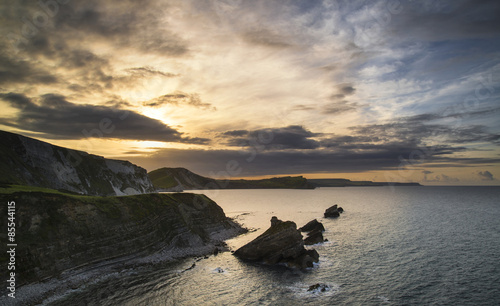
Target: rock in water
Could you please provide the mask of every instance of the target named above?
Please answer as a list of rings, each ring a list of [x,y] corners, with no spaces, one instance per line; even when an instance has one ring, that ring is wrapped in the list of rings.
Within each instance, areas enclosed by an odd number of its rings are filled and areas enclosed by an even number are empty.
[[[326,218],[330,217],[331,218],[339,217],[341,212],[343,212],[344,211],[342,207],[338,207],[338,205],[336,204],[332,206],[325,211],[324,216]]]
[[[313,262],[318,262],[319,256],[315,250],[305,250],[303,238],[297,229],[296,224],[291,221],[282,221],[274,217],[271,220],[271,227],[255,239],[237,250],[234,255],[244,260],[257,261],[263,262],[267,264],[271,264],[284,263],[292,267],[304,268],[313,266]]]
[[[301,228],[299,229],[303,232],[309,232],[304,240],[305,245],[311,245],[324,242],[323,234],[322,233],[325,229],[322,223],[317,221],[315,218],[314,220],[313,220],[309,222]]]
[[[316,283],[318,284],[311,285],[308,290],[308,291],[319,292],[324,292],[330,289],[331,288],[327,285],[325,284]]]
[[[317,221],[317,219],[314,219],[299,229],[302,232],[310,232],[318,230],[321,231],[325,231],[325,229],[322,223]]]
[[[313,245],[315,244],[324,242],[324,238],[321,231],[319,230],[315,230],[311,232],[310,232],[306,238],[304,240],[305,245]]]

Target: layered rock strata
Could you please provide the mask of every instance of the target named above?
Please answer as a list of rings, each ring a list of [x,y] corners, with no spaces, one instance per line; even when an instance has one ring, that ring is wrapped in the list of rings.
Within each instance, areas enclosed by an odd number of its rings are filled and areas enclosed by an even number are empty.
[[[262,262],[266,264],[275,264],[282,263],[291,267],[302,268],[312,267],[314,262],[319,262],[319,254],[314,250],[305,250],[303,238],[295,223],[291,221],[282,221],[274,217],[271,220],[271,227],[255,239],[237,250],[233,255],[245,260]]]
[[[10,194],[0,194],[0,202],[15,201],[17,226],[16,231],[16,241],[19,241],[16,251],[16,273],[19,285],[36,282],[57,276],[65,271],[92,265],[103,261],[134,257],[139,258],[160,252],[182,254],[183,249],[194,249],[208,246],[211,251],[224,240],[245,231],[241,227],[226,217],[221,207],[204,195],[187,194],[152,194],[118,197],[92,197],[40,192],[15,192]],[[7,205],[1,205],[0,215],[7,216]],[[0,228],[5,228],[7,218],[0,218]],[[6,266],[7,257],[0,257],[0,264]],[[7,231],[0,234],[3,242],[6,235]]]

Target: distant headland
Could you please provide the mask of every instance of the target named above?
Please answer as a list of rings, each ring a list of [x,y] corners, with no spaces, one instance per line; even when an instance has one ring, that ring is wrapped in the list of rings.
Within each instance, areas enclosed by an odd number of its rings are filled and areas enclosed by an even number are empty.
[[[149,172],[148,174],[155,188],[161,191],[175,191],[205,189],[313,189],[319,187],[334,187],[365,186],[422,186],[418,183],[402,183],[362,181],[353,181],[346,179],[307,179],[302,176],[291,176],[277,177],[257,180],[245,179],[231,180],[233,179],[216,179],[202,176],[192,172],[184,168],[171,168],[165,167]]]

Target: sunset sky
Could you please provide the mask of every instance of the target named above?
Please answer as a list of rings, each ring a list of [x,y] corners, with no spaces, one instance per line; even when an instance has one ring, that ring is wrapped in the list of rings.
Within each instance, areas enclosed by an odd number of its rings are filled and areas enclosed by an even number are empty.
[[[285,175],[303,175],[309,178],[346,178],[356,180],[419,182],[425,185],[500,185],[500,1],[320,1],[172,0],[124,1],[62,0],[22,1],[0,0],[0,129],[18,133],[62,146],[112,158],[128,160],[150,171],[162,167],[184,167],[205,176],[262,177]]]

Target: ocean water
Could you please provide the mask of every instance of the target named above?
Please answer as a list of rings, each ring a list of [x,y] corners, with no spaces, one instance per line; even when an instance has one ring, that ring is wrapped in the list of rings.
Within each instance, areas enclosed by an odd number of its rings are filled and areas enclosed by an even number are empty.
[[[85,305],[89,304],[108,305],[500,305],[500,187],[368,187],[322,188],[314,190],[224,190],[196,191],[208,195],[222,207],[227,215],[255,231],[227,241],[228,245],[234,250],[257,236],[269,227],[271,217],[295,221],[299,227],[316,217],[326,228],[324,235],[328,242],[313,246],[320,253],[320,262],[315,267],[302,271],[289,269],[283,266],[268,266],[240,261],[228,252],[204,259],[189,258],[172,263],[143,267],[116,273],[83,288],[76,289],[58,298],[44,301],[54,305]],[[334,204],[342,206],[345,211],[338,219],[322,219],[324,210]],[[330,290],[323,292],[309,292],[308,287],[317,283],[327,284]]]

